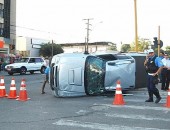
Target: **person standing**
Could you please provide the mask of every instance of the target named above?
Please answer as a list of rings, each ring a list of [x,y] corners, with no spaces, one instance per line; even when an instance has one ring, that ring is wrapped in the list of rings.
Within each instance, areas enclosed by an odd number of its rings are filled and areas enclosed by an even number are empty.
[[[169,86],[169,82],[168,79],[169,77],[168,70],[169,72],[168,67],[168,62],[170,61],[168,55],[169,54],[164,54],[164,58],[162,60],[163,66],[164,64],[162,71],[161,72],[162,82],[161,86],[161,90],[167,90]]]
[[[159,57],[161,60],[164,58],[164,53],[165,55],[164,51],[161,51]],[[160,80],[159,82],[162,83],[162,73],[161,75],[162,72],[161,70],[161,73],[158,75]]]
[[[158,74],[160,73],[163,66],[163,64],[160,58],[156,56],[153,49],[149,49],[148,52],[148,56],[147,56],[145,61],[144,62],[144,66],[146,67],[147,75],[147,87],[149,96],[149,100],[148,98],[145,102],[153,102],[153,95],[157,96],[156,97],[155,103],[159,103],[161,99],[161,97],[159,93],[159,91],[156,87],[155,79],[158,79]]]
[[[45,94],[45,91],[44,91],[46,83],[49,82],[49,71],[50,69],[48,65],[45,70],[45,75],[43,84],[42,89],[42,94]]]
[[[166,63],[167,71],[167,79],[166,77],[167,80],[165,88],[165,90],[168,90],[170,86],[170,59],[168,55],[167,53],[167,55],[168,59]]]

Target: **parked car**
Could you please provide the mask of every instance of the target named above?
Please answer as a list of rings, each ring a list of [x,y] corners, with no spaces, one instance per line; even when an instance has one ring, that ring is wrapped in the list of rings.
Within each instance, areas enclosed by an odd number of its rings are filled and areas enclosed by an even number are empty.
[[[5,68],[5,69],[8,73],[9,75],[13,75],[15,73],[26,74],[26,72],[30,72],[32,74],[36,71],[41,71],[39,72],[44,73],[46,67],[46,63],[44,59],[41,57],[25,57],[27,58],[22,58],[15,63],[6,65]]]
[[[92,54],[94,55],[86,54],[74,53],[70,54],[66,54],[62,53],[64,54],[60,54],[53,56],[51,63],[50,72],[50,84],[51,88],[53,91],[55,96],[59,97],[76,96],[89,95],[93,95],[100,94],[107,91],[114,91],[116,88],[116,83],[119,79],[121,82],[121,86],[123,90],[126,90],[135,88],[135,71],[136,73],[135,64],[135,60],[133,57],[124,55],[116,54]]]

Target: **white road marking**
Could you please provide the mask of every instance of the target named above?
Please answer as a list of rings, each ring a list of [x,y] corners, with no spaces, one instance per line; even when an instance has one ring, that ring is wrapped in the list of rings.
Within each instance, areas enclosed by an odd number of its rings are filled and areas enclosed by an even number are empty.
[[[79,111],[75,113],[80,114],[85,114],[89,112],[86,110],[79,110]]]
[[[146,120],[151,120],[164,121],[170,122],[170,119],[157,118],[153,117],[148,117],[148,114],[147,116],[143,115],[135,115],[129,114],[131,115],[116,114],[105,113],[105,115],[109,117],[113,117],[118,118],[116,117],[121,118],[129,119],[133,119],[137,120],[135,119]]]
[[[124,99],[126,104],[126,102],[139,102],[137,103],[142,102],[144,103],[147,98],[145,99]],[[166,99],[161,99],[160,103],[166,103]]]
[[[127,126],[124,126],[120,125],[122,126],[114,125],[103,124],[97,123],[87,122],[83,122],[71,120],[66,120],[62,119],[52,124],[56,125],[65,126],[78,127],[91,129],[102,130],[115,130],[113,129],[120,130],[161,130],[156,128],[151,128],[137,127],[129,126],[131,127]],[[163,130],[169,130],[167,129],[160,129]]]
[[[126,105],[117,105],[103,104],[93,104],[95,105],[91,107],[93,108],[94,106],[94,108],[98,106],[102,106],[105,107],[103,106],[108,107],[116,107],[129,108],[135,109],[146,110],[153,110],[166,111],[170,111],[170,108],[164,107],[165,106],[159,107],[147,106],[143,106],[129,105],[124,104]]]

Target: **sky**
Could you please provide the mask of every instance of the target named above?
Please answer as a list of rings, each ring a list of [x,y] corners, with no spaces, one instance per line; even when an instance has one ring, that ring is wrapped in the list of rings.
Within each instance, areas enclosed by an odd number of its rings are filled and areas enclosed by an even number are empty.
[[[131,43],[135,41],[135,32],[134,5],[134,0],[17,0],[17,35],[20,36],[41,37],[45,39],[52,39],[59,43],[72,43],[85,42],[85,38],[87,33],[87,21],[82,19],[91,19],[90,21],[89,42],[107,41],[115,43],[118,45],[123,44]],[[164,42],[164,47],[170,45],[170,17],[169,19],[170,11],[170,0],[136,0],[137,2],[138,37],[153,41],[153,37],[158,37],[158,26],[160,26],[160,39]]]

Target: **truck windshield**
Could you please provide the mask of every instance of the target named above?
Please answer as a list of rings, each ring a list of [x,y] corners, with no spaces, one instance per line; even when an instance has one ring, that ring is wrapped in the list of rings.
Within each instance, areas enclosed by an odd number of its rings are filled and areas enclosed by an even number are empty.
[[[90,95],[99,94],[103,92],[104,92],[104,86],[105,70],[106,62],[103,60],[99,58],[92,56],[88,56],[90,57],[87,57],[85,65],[85,78],[84,76],[85,80],[84,79],[85,83],[85,88],[86,94]]]

